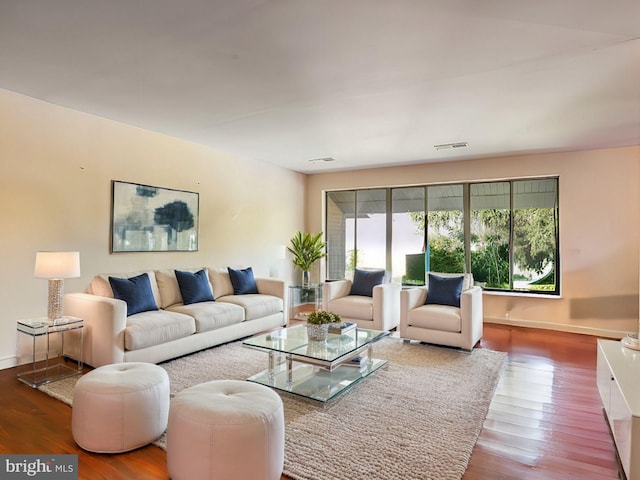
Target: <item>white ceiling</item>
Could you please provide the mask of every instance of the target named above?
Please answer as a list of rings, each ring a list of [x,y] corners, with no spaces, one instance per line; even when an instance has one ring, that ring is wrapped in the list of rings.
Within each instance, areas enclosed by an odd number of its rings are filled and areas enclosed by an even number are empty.
[[[265,161],[305,173],[525,153],[589,149],[640,144],[640,0],[110,0],[0,0],[0,88],[212,147],[238,156]],[[469,147],[436,151],[434,144],[468,141]],[[308,161],[325,157],[336,158],[332,163]]]

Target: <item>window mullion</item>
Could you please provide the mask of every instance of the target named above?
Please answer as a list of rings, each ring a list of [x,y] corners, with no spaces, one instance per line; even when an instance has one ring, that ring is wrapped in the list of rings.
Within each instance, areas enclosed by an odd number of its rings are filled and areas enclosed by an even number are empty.
[[[470,185],[469,183],[463,183],[463,229],[465,260],[465,273],[471,273],[471,251],[470,247],[471,231],[471,214]]]
[[[514,182],[510,180],[509,185],[509,204],[510,208],[509,235],[509,290],[513,290],[514,286],[513,278],[514,276]]]
[[[386,225],[386,249],[385,253],[386,267],[386,271],[391,275],[392,269],[392,223],[393,218],[392,201],[392,189],[387,187],[386,192],[386,217],[385,221]]]
[[[428,272],[431,270],[430,263],[429,233],[428,235],[429,227],[429,217],[428,212],[429,205],[428,198],[429,192],[429,188],[427,185],[425,188],[424,203],[424,233],[423,231],[424,238],[425,270],[425,283],[426,281]]]
[[[355,190],[354,193],[354,268],[358,267],[358,190]]]

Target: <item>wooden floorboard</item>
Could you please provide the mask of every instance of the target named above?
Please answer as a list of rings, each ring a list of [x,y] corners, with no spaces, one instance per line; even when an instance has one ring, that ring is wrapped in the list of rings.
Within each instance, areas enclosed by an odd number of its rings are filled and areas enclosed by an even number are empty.
[[[591,336],[493,325],[488,327],[480,346],[509,353],[509,362],[503,373],[463,480],[490,479],[561,479],[576,478],[601,480],[618,478],[614,447],[604,419],[596,384],[596,338]]]
[[[463,480],[564,480],[570,478],[609,480],[618,478],[613,444],[603,416],[596,385],[596,339],[590,336],[487,324],[479,347],[508,352],[509,358]],[[0,423],[0,453],[69,453],[79,455],[79,478],[90,480],[167,480],[166,453],[153,445],[118,455],[93,454],[82,450],[74,443],[70,430],[71,410],[68,406],[17,381],[14,368],[0,371],[0,404],[2,408]]]

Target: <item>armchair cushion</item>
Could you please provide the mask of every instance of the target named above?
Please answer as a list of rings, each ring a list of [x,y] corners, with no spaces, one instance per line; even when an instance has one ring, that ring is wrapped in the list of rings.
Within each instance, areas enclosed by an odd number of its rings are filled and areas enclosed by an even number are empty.
[[[125,301],[127,305],[127,316],[147,311],[157,310],[158,308],[152,290],[149,275],[145,273],[144,274],[129,278],[109,277],[109,282],[113,291],[114,298]]]
[[[344,318],[368,320],[373,320],[373,302],[371,298],[366,298],[366,296],[348,296],[336,299],[331,302],[331,311],[339,315]]]
[[[382,284],[385,274],[385,270],[365,270],[355,269],[350,295],[356,295],[372,297],[373,293],[373,287]]]
[[[429,287],[425,305],[446,305],[459,308],[460,306],[460,296],[462,292],[464,276],[449,277],[447,278],[438,276],[430,273],[429,276]]]
[[[195,273],[185,271],[175,270],[176,277],[182,297],[184,305],[188,305],[194,303],[214,301],[214,299],[206,270],[202,269]]]
[[[231,282],[233,286],[234,295],[255,294],[259,293],[257,287],[252,268],[251,266],[245,269],[237,270],[228,267],[228,271]]]
[[[408,321],[409,325],[420,328],[440,331],[457,333],[461,332],[461,313],[460,309],[451,306],[434,304],[432,305],[424,305],[408,312]]]

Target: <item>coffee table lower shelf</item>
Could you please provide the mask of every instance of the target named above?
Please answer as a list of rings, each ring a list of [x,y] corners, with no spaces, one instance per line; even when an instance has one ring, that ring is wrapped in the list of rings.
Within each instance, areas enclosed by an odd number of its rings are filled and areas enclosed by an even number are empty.
[[[295,362],[290,375],[285,361],[277,366],[272,373],[267,369],[246,379],[252,382],[257,383],[289,393],[321,402],[328,402],[349,389],[368,376],[387,364],[387,360],[372,358],[363,367],[344,365],[338,366],[331,371],[322,367],[310,364],[300,363]]]

